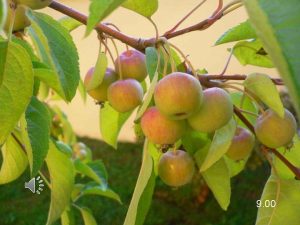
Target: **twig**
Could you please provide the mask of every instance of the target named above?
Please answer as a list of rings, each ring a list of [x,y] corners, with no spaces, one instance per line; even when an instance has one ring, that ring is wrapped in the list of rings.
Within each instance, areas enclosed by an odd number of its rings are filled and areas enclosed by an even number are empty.
[[[235,75],[217,75],[209,74],[207,75],[203,75],[199,76],[200,81],[203,80],[209,81],[214,80],[245,80],[247,77],[247,75],[233,74]],[[283,81],[281,79],[277,78],[271,78],[274,84],[279,85],[284,85]]]
[[[251,112],[250,111],[239,108],[237,109],[242,113],[243,113],[256,117],[260,116],[259,115],[255,113]]]
[[[223,0],[219,0],[217,9],[215,10],[211,17],[213,17],[217,14],[218,14],[221,9],[222,9],[223,5]]]
[[[229,56],[227,60],[223,70],[219,75],[222,76],[226,73],[227,70],[233,54],[233,50],[232,48]]]
[[[189,17],[201,6],[208,0],[204,0],[201,2],[195,7],[185,16],[171,29],[169,31],[165,32],[164,36],[173,32]]]

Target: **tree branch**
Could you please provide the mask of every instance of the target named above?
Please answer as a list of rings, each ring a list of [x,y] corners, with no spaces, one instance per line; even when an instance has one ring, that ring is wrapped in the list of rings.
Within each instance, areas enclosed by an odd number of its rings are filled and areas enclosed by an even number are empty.
[[[143,51],[147,47],[156,45],[156,38],[152,38],[146,39],[130,37],[118,31],[111,28],[103,23],[99,23],[95,28],[98,32],[102,32],[138,50]],[[210,18],[204,20],[199,23],[189,27],[173,32],[167,34],[162,36],[167,39],[169,39],[188,33],[193,31],[197,31],[206,29],[216,22],[219,19],[223,16],[223,11],[229,7],[224,7],[224,9],[220,10],[217,14]],[[66,15],[84,24],[87,24],[87,16],[67,6],[56,1],[53,1],[49,7]]]
[[[236,74],[232,75],[217,75],[209,74],[207,75],[200,75],[199,78],[200,81],[205,80],[205,81],[220,80],[245,80],[247,77],[247,75]],[[279,85],[284,85],[282,79],[278,78],[271,78],[274,84]]]

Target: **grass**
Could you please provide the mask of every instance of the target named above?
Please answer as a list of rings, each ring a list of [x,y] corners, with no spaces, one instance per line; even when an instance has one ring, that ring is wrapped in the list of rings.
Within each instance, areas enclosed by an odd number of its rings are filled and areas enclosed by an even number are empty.
[[[232,180],[232,197],[230,205],[226,213],[221,209],[211,193],[207,193],[207,189],[203,188],[201,190],[198,179],[191,184],[177,190],[167,187],[158,179],[151,208],[146,220],[145,225],[226,225],[254,225],[257,211],[256,202],[260,197],[265,182],[268,177],[269,169],[267,165],[263,164],[254,170],[248,169],[243,172]],[[112,200],[100,197],[88,196],[78,202],[79,205],[90,207],[94,214],[99,225],[120,225],[123,223],[139,171],[141,160],[142,146],[128,143],[120,143],[118,152],[114,150],[101,141],[85,138],[80,139],[87,144],[93,150],[94,158],[101,158],[104,162],[108,170],[110,187],[118,193],[123,201],[122,205]],[[20,178],[11,184],[0,186],[0,225],[44,225],[46,220],[50,199],[50,194],[48,190],[43,191],[41,195],[34,195],[29,191],[24,189],[24,182],[29,180],[29,173],[28,171]],[[84,224],[76,211],[76,225]]]

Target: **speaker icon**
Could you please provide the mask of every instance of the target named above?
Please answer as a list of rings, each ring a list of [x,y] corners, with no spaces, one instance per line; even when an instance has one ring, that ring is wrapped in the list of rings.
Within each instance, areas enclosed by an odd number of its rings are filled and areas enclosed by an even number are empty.
[[[44,186],[43,182],[44,182],[39,175],[37,178],[32,178],[29,182],[25,182],[25,188],[30,190],[33,193],[40,194],[43,189]]]

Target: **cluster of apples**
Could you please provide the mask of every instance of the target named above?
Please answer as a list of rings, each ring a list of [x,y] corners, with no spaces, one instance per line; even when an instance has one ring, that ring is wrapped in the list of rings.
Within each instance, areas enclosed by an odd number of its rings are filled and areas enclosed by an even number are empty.
[[[99,86],[92,90],[88,90],[88,94],[92,97],[98,102],[102,103],[108,101],[113,108],[117,111],[123,113],[128,112],[132,110],[142,103],[144,92],[142,87],[140,83],[146,78],[147,74],[146,64],[145,59],[145,55],[139,51],[133,50],[127,50],[120,55],[115,61],[116,69],[107,68],[102,82]],[[94,67],[92,67],[85,76],[84,83],[87,87],[92,80],[94,73]]]
[[[157,84],[154,91],[154,105],[148,108],[144,113],[141,119],[141,127],[144,134],[148,140],[157,145],[171,146],[181,139],[188,129],[192,129],[199,132],[208,133],[213,133],[224,126],[233,118],[234,110],[233,104],[229,94],[223,89],[216,87],[210,88],[203,90],[199,80],[190,74],[179,72],[173,72],[163,77]],[[127,112],[132,110],[142,103],[143,95],[143,90],[139,82],[144,80],[147,76],[147,72],[144,54],[134,50],[128,50],[120,55],[116,60],[116,72],[111,69],[107,69],[103,82],[96,88],[87,93],[95,99],[101,102],[108,101],[113,108],[119,112]],[[254,126],[256,135],[259,141],[268,147],[275,148],[286,146],[290,144],[296,132],[296,122],[294,117],[287,109],[283,118],[278,115],[271,109],[268,109],[258,117]],[[167,184],[174,187],[182,186],[191,181],[195,170],[195,165],[193,159],[186,151],[180,150],[174,150],[164,153],[161,157],[158,166],[158,173],[162,180]],[[245,159],[250,155],[255,143],[255,137],[250,131],[242,127],[238,126],[229,148],[226,154],[230,158],[237,161]],[[94,70],[92,67],[85,77],[85,84],[91,81]],[[118,78],[118,73],[122,73],[122,79]]]
[[[9,29],[12,17],[12,13],[14,9],[12,9],[13,5],[16,5],[15,14],[15,18],[14,22],[13,31],[20,31],[32,24],[26,15],[26,7],[30,8],[34,10],[41,9],[47,7],[53,1],[51,0],[6,0],[9,7],[8,8],[8,13],[4,28],[5,31],[8,31]]]

